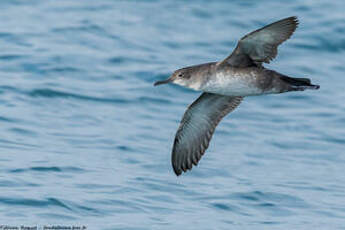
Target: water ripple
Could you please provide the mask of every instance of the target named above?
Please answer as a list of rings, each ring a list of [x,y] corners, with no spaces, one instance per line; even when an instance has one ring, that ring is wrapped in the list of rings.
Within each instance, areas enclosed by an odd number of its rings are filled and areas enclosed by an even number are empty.
[[[85,170],[81,168],[75,167],[57,167],[53,166],[55,167],[36,167],[24,168],[20,168],[9,170],[10,173],[22,173],[31,171],[34,172],[43,172],[41,173],[48,172],[84,172]]]
[[[86,1],[2,0],[0,4],[3,10],[0,16],[0,39],[2,43],[0,57],[0,149],[0,216],[1,224],[19,224],[65,225],[83,223],[90,229],[292,229],[300,228],[343,229],[345,215],[344,202],[345,190],[344,183],[345,109],[343,88],[345,37],[344,1],[240,1],[214,1],[198,0],[194,2],[153,0],[145,1]],[[264,66],[291,76],[300,77],[306,76],[322,86],[320,90],[245,98],[239,108],[221,122],[206,153],[196,168],[182,176],[176,178],[171,167],[171,150],[176,130],[186,108],[201,93],[170,84],[153,88],[153,82],[168,78],[174,70],[190,65],[220,60],[226,57],[236,45],[239,38],[259,27],[289,15],[297,15],[301,23],[293,37],[280,46],[278,58]]]
[[[71,211],[72,209],[65,204],[59,200],[54,198],[49,198],[42,200],[34,199],[18,198],[4,197],[0,197],[0,203],[4,204],[2,205],[19,206],[23,206],[38,207],[43,207],[54,206],[58,207]]]
[[[28,93],[29,96],[33,97],[37,97],[56,98],[70,98],[82,100],[99,102],[108,103],[113,103],[117,104],[128,103],[128,101],[124,99],[119,99],[113,98],[115,99],[105,98],[100,98],[83,95],[65,92],[49,89],[35,89]]]

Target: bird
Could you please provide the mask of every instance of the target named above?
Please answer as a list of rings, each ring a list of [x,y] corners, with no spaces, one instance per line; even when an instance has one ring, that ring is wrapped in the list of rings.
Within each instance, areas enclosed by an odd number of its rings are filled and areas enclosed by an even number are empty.
[[[317,90],[321,86],[311,84],[311,80],[307,78],[300,78],[290,77],[273,70],[264,67],[263,63],[270,63],[277,55],[279,45],[291,37],[298,26],[299,22],[297,16],[292,16],[272,23],[245,35],[238,41],[236,46],[232,53],[223,60],[217,62],[213,62],[186,67],[176,70],[168,79],[155,82],[154,86],[168,83],[172,83],[202,92],[202,93],[193,103],[189,105],[183,116],[175,136],[172,150],[171,161],[174,172],[178,176],[197,165],[203,155],[208,147],[216,127],[223,118],[237,107],[246,96],[254,96],[268,94],[276,94],[294,91],[303,91],[307,89]]]

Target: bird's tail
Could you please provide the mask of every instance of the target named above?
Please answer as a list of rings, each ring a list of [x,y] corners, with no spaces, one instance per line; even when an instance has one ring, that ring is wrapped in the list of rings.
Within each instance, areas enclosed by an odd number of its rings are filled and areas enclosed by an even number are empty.
[[[281,80],[282,80],[290,85],[292,91],[303,91],[307,89],[316,90],[320,88],[320,86],[319,85],[315,85],[311,84],[311,83],[310,79],[306,78],[294,78],[285,76],[281,76]]]

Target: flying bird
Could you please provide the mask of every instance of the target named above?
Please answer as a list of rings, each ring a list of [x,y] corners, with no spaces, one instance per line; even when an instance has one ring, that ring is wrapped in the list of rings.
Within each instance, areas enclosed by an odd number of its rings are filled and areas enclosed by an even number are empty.
[[[268,63],[277,56],[277,49],[279,45],[289,38],[294,32],[298,25],[298,21],[297,17],[293,16],[278,21],[263,27],[246,35],[239,40],[236,47],[232,53],[222,61],[214,62],[191,66],[176,70],[168,79],[155,82],[154,86],[167,83],[172,83],[203,92],[188,108],[184,114],[176,134],[172,151],[172,165],[175,173],[178,177],[182,172],[192,169],[192,165],[197,165],[202,156],[208,147],[211,139],[216,127],[223,117],[235,109],[241,102],[245,96],[285,93],[291,91],[303,91],[307,89],[319,90],[319,85],[312,85],[309,78],[298,78],[290,77],[264,67],[262,63]]]

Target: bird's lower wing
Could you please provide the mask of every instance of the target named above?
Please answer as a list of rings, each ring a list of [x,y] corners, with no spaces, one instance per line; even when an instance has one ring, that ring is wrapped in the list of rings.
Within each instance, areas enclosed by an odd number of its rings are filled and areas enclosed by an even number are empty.
[[[191,169],[193,164],[196,165],[208,147],[213,134],[216,127],[223,117],[235,109],[242,101],[243,97],[237,96],[236,97],[219,95],[210,93],[203,93],[198,99],[191,104],[185,112],[175,137],[172,153],[172,165],[176,175],[180,175],[184,171]]]

